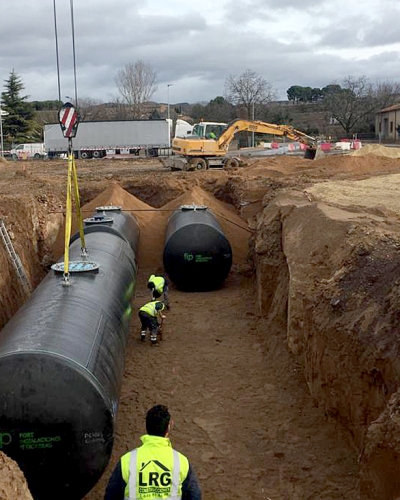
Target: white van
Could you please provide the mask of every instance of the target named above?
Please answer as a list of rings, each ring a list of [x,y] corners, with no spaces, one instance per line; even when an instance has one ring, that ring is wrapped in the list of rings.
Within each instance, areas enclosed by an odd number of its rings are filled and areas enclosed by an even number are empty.
[[[43,158],[47,156],[45,148],[44,143],[27,143],[25,144],[20,144],[15,147],[11,149],[10,153],[13,159],[20,159]]]

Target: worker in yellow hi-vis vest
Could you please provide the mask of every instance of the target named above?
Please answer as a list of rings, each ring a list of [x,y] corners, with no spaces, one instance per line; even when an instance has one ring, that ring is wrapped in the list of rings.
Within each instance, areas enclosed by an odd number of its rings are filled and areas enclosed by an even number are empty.
[[[152,274],[149,278],[147,287],[151,290],[153,300],[158,300],[163,294],[163,300],[168,311],[170,309],[169,298],[169,288],[167,279],[164,276]]]
[[[123,455],[115,468],[107,485],[104,500],[162,500],[201,500],[202,494],[196,475],[186,456],[173,449],[169,436],[173,427],[173,422],[167,407],[162,405],[156,405],[147,412],[146,419],[146,427],[147,433],[140,438],[142,442],[141,446]]]
[[[142,341],[145,341],[147,329],[150,331],[150,339],[152,345],[156,345],[158,336],[163,320],[166,318],[162,311],[165,309],[165,304],[161,301],[154,300],[147,303],[140,308],[138,313],[141,324],[141,332],[140,337]]]

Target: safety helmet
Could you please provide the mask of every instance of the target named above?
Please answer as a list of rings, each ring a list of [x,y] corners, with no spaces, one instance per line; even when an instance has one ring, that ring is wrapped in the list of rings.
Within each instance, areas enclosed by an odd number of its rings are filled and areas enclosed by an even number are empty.
[[[158,302],[155,304],[155,308],[157,311],[162,310],[163,310],[165,306],[163,302]]]

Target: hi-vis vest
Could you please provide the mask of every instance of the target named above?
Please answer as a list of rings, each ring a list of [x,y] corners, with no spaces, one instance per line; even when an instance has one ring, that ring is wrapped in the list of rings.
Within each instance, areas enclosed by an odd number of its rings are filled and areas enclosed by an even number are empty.
[[[163,293],[164,283],[165,285],[165,280],[163,277],[159,276],[151,275],[149,279],[149,283],[151,282],[154,284],[156,291],[160,293],[160,294]]]
[[[188,460],[185,456],[173,449],[169,439],[163,437],[148,435],[141,436],[142,446],[131,451],[124,455],[121,459],[121,466],[122,476],[126,484],[124,495],[124,500],[151,500],[155,499],[172,500],[177,500],[181,499],[182,491],[181,487],[183,482],[187,476],[189,469],[189,464]]]
[[[158,312],[164,309],[164,305],[162,302],[163,308],[158,311],[156,310],[156,304],[161,303],[161,302],[157,301],[153,301],[143,305],[140,309],[140,311],[143,311],[149,314],[150,316],[157,317]]]

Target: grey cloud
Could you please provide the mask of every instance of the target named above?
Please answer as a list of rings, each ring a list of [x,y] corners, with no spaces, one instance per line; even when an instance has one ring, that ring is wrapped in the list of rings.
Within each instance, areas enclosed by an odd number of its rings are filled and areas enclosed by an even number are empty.
[[[338,55],[329,57],[320,53],[325,49],[335,49],[382,46],[398,40],[399,36],[393,9],[396,4],[389,0],[381,0],[383,6],[378,19],[372,19],[368,9],[362,10],[355,16],[334,10],[337,3],[285,0],[278,3],[267,0],[232,1],[225,3],[224,22],[220,26],[208,19],[200,8],[198,14],[180,14],[161,16],[156,8],[152,15],[143,15],[143,2],[131,0],[115,0],[108,2],[97,0],[74,0],[78,95],[108,101],[116,95],[115,75],[125,64],[141,59],[153,66],[158,76],[158,91],[153,98],[166,101],[166,85],[172,82],[171,95],[175,101],[206,101],[223,94],[225,80],[230,75],[237,75],[249,68],[257,72],[279,90],[281,98],[285,98],[287,89],[295,84],[320,88],[334,81],[340,81],[350,74],[375,78],[381,73],[381,79],[397,78],[395,70],[399,54],[394,53],[355,62]],[[0,10],[0,79],[4,82],[12,68],[22,77],[27,93],[34,99],[54,98],[57,92],[57,82],[52,2],[34,2],[23,0],[3,3]],[[71,31],[69,2],[58,1],[58,26],[62,93],[69,96],[73,90]],[[255,19],[264,23],[265,29],[261,35],[250,28],[250,23]],[[299,13],[299,24],[294,26],[285,21],[288,13]],[[18,26],[4,20],[15,16],[16,10],[20,14]],[[279,40],[272,35],[271,27],[280,26]],[[303,26],[305,37],[294,29]]]

